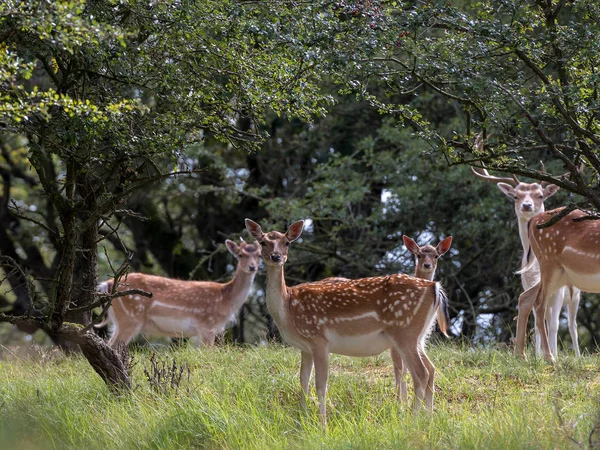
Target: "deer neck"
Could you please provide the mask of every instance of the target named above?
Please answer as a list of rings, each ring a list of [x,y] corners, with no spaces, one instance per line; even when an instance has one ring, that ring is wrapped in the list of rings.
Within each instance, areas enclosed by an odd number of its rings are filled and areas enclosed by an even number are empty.
[[[274,320],[276,325],[281,329],[286,319],[287,313],[288,288],[286,286],[283,266],[267,266],[266,287],[266,299],[267,307]]]
[[[522,217],[518,217],[519,232],[523,249],[523,253],[521,263],[521,270],[528,265],[528,255],[530,252],[530,242],[527,225],[530,219]],[[536,260],[535,266],[533,266],[526,272],[521,273],[521,282],[524,289],[527,289],[536,284],[540,280],[539,267]],[[531,254],[530,257],[535,259],[535,255]]]
[[[224,301],[228,303],[231,309],[235,311],[241,307],[246,300],[257,272],[248,273],[242,270],[238,267],[231,281],[225,285],[225,294],[223,297]]]
[[[431,281],[433,281],[435,271],[431,271],[426,273],[420,272],[419,269],[416,269],[415,272],[414,277],[423,279]]]
[[[527,226],[529,219],[525,217],[520,217],[519,215],[518,219],[518,223],[519,233],[523,250],[522,263],[523,268],[527,263],[527,255],[529,251],[530,247],[530,240],[528,234],[528,230]]]

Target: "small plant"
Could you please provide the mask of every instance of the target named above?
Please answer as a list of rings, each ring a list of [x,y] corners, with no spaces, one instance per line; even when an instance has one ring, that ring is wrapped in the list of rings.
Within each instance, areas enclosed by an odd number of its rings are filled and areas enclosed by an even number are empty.
[[[129,346],[123,342],[119,342],[114,349],[115,352],[122,362],[128,374],[130,377],[137,362],[134,355],[129,352]]]
[[[144,373],[153,391],[160,394],[177,393],[183,381],[185,381],[189,384],[191,373],[191,369],[189,363],[180,363],[174,358],[156,356],[158,355],[154,352],[149,359],[150,366],[144,368]]]

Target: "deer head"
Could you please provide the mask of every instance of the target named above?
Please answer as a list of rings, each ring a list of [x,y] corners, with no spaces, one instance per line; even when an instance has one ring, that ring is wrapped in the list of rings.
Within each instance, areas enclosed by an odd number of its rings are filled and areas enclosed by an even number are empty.
[[[247,218],[245,221],[247,229],[250,233],[262,247],[261,253],[265,264],[270,265],[282,266],[286,263],[288,255],[289,245],[300,237],[304,224],[303,220],[297,221],[290,226],[285,234],[276,231],[272,231],[266,234],[262,230],[259,224]]]
[[[248,273],[256,272],[258,270],[260,257],[259,245],[245,242],[243,241],[238,245],[233,241],[228,239],[225,242],[226,247],[231,254],[238,260],[238,269]]]
[[[479,168],[471,167],[473,174],[480,179],[490,182],[496,183],[498,187],[503,193],[514,201],[514,206],[517,217],[527,220],[536,215],[544,211],[544,201],[556,193],[559,189],[558,185],[541,183],[528,183],[520,182],[514,173],[510,178],[491,176],[485,167]],[[483,140],[481,132],[475,142],[475,146],[479,151],[483,151]]]
[[[437,266],[438,258],[444,254],[450,249],[452,241],[452,237],[450,236],[441,241],[436,247],[429,245],[419,246],[414,240],[403,234],[403,241],[408,250],[416,257],[415,270],[415,276],[421,278],[432,280]]]

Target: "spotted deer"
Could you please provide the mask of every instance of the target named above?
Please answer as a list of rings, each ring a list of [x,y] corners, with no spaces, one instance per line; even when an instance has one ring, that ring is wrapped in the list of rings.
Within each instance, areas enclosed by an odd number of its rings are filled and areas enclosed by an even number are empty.
[[[520,271],[522,286],[526,290],[537,284],[540,278],[539,267],[535,260],[531,265],[527,261],[527,254],[530,244],[527,228],[528,221],[545,210],[544,201],[558,191],[559,187],[553,184],[540,183],[528,183],[520,182],[514,173],[510,178],[491,176],[486,169],[482,169],[471,167],[472,171],[476,177],[486,181],[496,183],[499,189],[507,196],[513,200],[523,252]],[[553,355],[557,357],[557,340],[560,316],[563,305],[567,305],[568,321],[568,326],[575,355],[580,356],[578,340],[576,317],[580,299],[580,291],[576,289],[570,290],[565,288],[556,291],[547,303],[547,309],[545,313],[548,323],[548,334],[549,344]],[[541,337],[536,327],[535,331],[536,353],[541,356]],[[475,142],[475,147],[482,151],[483,139],[480,133]]]
[[[445,254],[450,249],[452,242],[452,237],[450,236],[444,239],[435,247],[428,245],[419,246],[414,240],[403,234],[403,240],[406,247],[415,257],[415,277],[429,280],[433,280],[437,266],[438,258]]]
[[[432,281],[436,272],[438,258],[445,254],[451,248],[452,237],[450,236],[444,239],[435,247],[428,245],[419,246],[413,239],[403,234],[403,241],[406,247],[415,257],[415,271],[414,276],[420,278]],[[401,380],[398,386],[398,395],[400,399],[405,400],[407,396],[407,388],[404,380],[407,369],[405,365],[401,367]]]
[[[539,282],[527,289],[519,298],[519,308],[515,349],[516,354],[525,357],[525,340],[527,321],[530,313],[534,308],[536,330],[541,337],[541,345],[544,358],[550,362],[554,362],[554,356],[545,333],[544,313],[556,292],[574,287],[586,292],[600,293],[600,223],[596,220],[588,220],[590,215],[580,210],[573,211],[548,228],[537,228],[537,226],[546,223],[563,208],[541,213],[531,219],[527,229],[532,251],[535,257],[531,257],[529,265],[538,264],[540,275]]]
[[[284,340],[301,351],[300,381],[303,393],[302,400],[304,404],[309,388],[309,382],[313,365],[315,370],[315,381],[322,423],[326,425],[326,400],[329,354],[333,353],[357,357],[373,356],[390,348],[397,383],[400,382],[402,360],[407,366],[413,379],[415,395],[414,409],[418,410],[424,400],[426,408],[433,409],[435,368],[425,353],[425,343],[435,324],[436,315],[442,332],[446,333],[449,320],[447,313],[447,298],[440,283],[425,280],[402,274],[347,280],[336,279],[323,282],[305,283],[292,287],[286,286],[284,268],[288,255],[289,245],[299,238],[303,229],[304,221],[298,221],[292,224],[285,233],[274,231],[264,233],[256,222],[246,218],[246,228],[262,247],[262,255],[266,268],[266,300],[267,306]]]
[[[125,277],[118,290],[132,289],[136,288],[154,294],[151,298],[138,295],[130,295],[114,299],[103,323],[96,325],[101,327],[107,322],[112,322],[113,327],[109,345],[114,346],[119,342],[129,343],[137,334],[142,333],[148,336],[189,337],[197,339],[205,346],[212,347],[217,334],[223,331],[226,325],[235,315],[246,300],[259,266],[260,253],[258,244],[241,242],[239,246],[231,240],[226,240],[225,244],[230,253],[238,260],[236,271],[232,279],[226,283],[220,283],[209,281],[187,281],[133,272]],[[113,281],[109,280],[101,283],[99,290],[103,292],[111,292]]]

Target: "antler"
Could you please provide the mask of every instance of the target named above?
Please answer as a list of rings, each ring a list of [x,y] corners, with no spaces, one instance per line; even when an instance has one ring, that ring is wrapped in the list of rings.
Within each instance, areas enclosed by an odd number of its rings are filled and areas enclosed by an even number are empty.
[[[544,189],[550,183],[546,181],[541,181],[540,184]],[[543,161],[540,161],[541,169],[542,172],[546,173],[545,165],[544,165]]]
[[[572,171],[568,171],[564,173],[555,177],[556,178],[562,180],[571,179],[572,175]],[[583,162],[582,161],[579,165],[575,167],[575,172],[581,174],[583,170],[584,166]],[[541,167],[541,171],[547,174],[543,161],[540,161]],[[546,181],[541,181],[540,184],[544,187],[553,183]]]
[[[499,177],[491,176],[487,170],[482,164],[482,168],[476,168],[472,166],[471,169],[475,176],[486,181],[497,183],[504,182],[516,187],[520,182],[515,174],[511,174],[513,178],[503,177]],[[477,151],[483,151],[483,134],[482,132],[477,135],[474,145]]]
[[[511,174],[513,178],[491,176],[485,167],[479,168],[471,167],[473,174],[477,177],[486,181],[497,183],[504,182],[516,187],[520,182],[516,176],[517,175]]]

